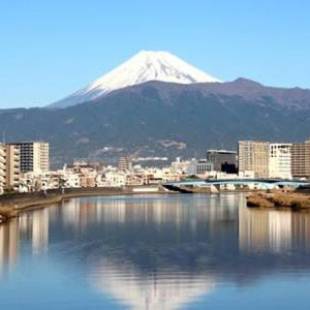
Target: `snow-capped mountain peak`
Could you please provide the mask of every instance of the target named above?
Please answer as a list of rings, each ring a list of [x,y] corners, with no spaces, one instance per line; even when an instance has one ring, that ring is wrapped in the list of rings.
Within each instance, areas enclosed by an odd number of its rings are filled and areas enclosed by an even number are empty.
[[[99,97],[107,94],[115,90],[144,83],[150,81],[158,81],[182,84],[200,83],[207,82],[211,83],[216,82],[220,82],[220,80],[194,67],[168,52],[158,51],[141,51],[115,69],[104,75],[87,86],[68,97],[60,101],[53,104],[52,107],[57,107],[61,108],[85,102],[91,101]]]

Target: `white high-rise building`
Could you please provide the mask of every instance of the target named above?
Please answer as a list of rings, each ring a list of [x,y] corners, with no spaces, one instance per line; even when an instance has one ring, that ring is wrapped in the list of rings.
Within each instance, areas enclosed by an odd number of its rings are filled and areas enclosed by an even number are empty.
[[[269,177],[272,178],[292,179],[291,158],[291,154],[292,144],[288,143],[271,143],[269,146]]]
[[[49,143],[45,142],[38,141],[34,142],[26,142],[12,143],[20,148],[20,164],[21,172],[29,172],[38,173],[45,172],[49,170]]]

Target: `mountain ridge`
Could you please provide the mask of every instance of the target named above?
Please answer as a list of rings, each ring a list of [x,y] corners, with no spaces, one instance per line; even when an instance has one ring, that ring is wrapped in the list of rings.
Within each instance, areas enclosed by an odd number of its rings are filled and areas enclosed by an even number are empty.
[[[208,83],[220,82],[220,80],[187,63],[181,59],[167,52],[159,51],[141,51],[124,63],[97,79],[93,82],[69,96],[48,106],[54,108],[62,108],[85,102],[89,102],[106,95],[115,90],[141,84],[150,81],[172,82],[180,84],[190,84],[200,82],[210,82]]]
[[[227,148],[236,149],[238,140],[257,139],[284,142],[305,141],[310,135],[310,90],[273,88],[255,84],[251,81],[238,80],[233,82],[219,83],[193,84],[185,85],[154,81],[117,90],[102,98],[98,98],[90,104],[84,103],[62,109],[53,109],[39,108],[0,110],[0,133],[5,132],[7,141],[44,140],[50,142],[53,167],[59,167],[66,162],[70,162],[74,159],[101,160],[109,161],[117,159],[124,154],[136,154],[140,156],[166,156],[172,159],[176,156],[191,157],[204,157],[207,148]]]

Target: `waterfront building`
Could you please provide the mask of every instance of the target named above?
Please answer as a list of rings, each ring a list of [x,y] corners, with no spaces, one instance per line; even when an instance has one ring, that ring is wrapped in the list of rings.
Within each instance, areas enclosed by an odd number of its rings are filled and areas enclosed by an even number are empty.
[[[211,163],[205,159],[199,159],[201,160],[193,159],[189,162],[189,164],[186,170],[186,174],[190,176],[193,175],[200,175],[204,176],[209,172],[213,171],[214,170],[213,167],[212,163]]]
[[[221,150],[208,150],[207,153],[207,161],[211,163],[215,171],[220,171],[230,173],[236,173],[237,171],[237,154],[235,151]]]
[[[296,178],[310,178],[310,140],[309,140],[302,143],[296,143],[292,144],[291,155],[291,160],[292,176]]]
[[[14,145],[20,148],[20,168],[23,173],[27,172],[31,172],[38,173],[45,172],[49,170],[49,143],[45,142],[38,141],[36,142],[23,142],[13,143],[10,145]]]
[[[10,145],[6,145],[4,146],[5,152],[5,187],[8,188],[15,190],[18,190],[20,181],[20,150],[18,146]]]
[[[292,173],[293,177],[297,177],[303,178],[301,177],[306,177],[306,152],[306,148],[304,143],[294,143],[293,145],[292,143],[291,154],[291,163]]]
[[[305,172],[306,172],[305,174],[306,178],[310,178],[310,140],[306,140],[308,141],[305,141]]]
[[[1,192],[6,189],[18,190],[20,179],[20,151],[18,147],[13,145],[1,144],[0,147],[0,187],[2,188]]]
[[[118,166],[119,170],[123,171],[130,170],[132,169],[132,165],[131,160],[129,156],[122,156],[124,157],[120,157],[118,164]]]
[[[192,160],[181,160],[180,156],[179,158],[178,156],[171,164],[169,169],[171,174],[178,175],[181,177],[187,175],[195,174],[190,170],[190,168]]]
[[[209,162],[209,161],[201,159],[202,160],[198,160],[197,165],[197,175],[203,175],[213,170],[214,170],[212,163]]]
[[[291,160],[291,152],[292,144],[288,143],[271,143],[269,146],[269,177],[272,178],[292,179]]]
[[[256,178],[265,178],[269,177],[269,149],[270,143],[262,141],[239,141],[238,146],[238,153],[239,171],[243,173],[249,171],[253,171]]]
[[[126,175],[125,173],[121,171],[120,172],[112,171],[108,171],[110,172],[106,172],[104,176],[104,182],[105,186],[112,187],[121,187],[126,185]]]
[[[66,173],[63,178],[64,180],[64,187],[67,188],[77,188],[81,187],[80,181],[80,177],[79,174],[73,173]]]
[[[5,174],[5,152],[4,148],[2,144],[0,144],[0,194],[2,194],[4,190]]]

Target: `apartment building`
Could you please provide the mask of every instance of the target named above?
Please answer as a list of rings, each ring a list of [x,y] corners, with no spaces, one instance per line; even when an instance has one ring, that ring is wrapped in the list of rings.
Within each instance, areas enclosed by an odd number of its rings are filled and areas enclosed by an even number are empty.
[[[19,186],[20,178],[20,152],[19,147],[12,145],[1,144],[0,147],[0,186],[3,189],[11,189],[18,190]]]
[[[20,150],[20,168],[22,173],[28,172],[32,172],[36,174],[39,173],[45,172],[49,170],[49,143],[45,142],[38,141],[34,142],[28,142],[12,143],[11,145],[17,146]]]
[[[300,143],[296,144],[293,144],[291,149],[292,157],[291,165],[292,169],[292,174],[293,176],[298,178],[302,178],[307,176],[306,167],[306,147],[304,143]]]
[[[291,179],[292,177],[292,171],[291,164],[292,158],[291,154],[292,144],[288,143],[271,143],[269,146],[269,178],[274,178]]]
[[[248,171],[253,171],[256,178],[265,178],[269,177],[269,149],[270,143],[262,141],[251,141],[239,141],[238,146],[238,152],[239,172],[244,173]]]
[[[122,156],[124,157],[120,157],[118,164],[118,166],[119,170],[124,171],[130,170],[132,169],[132,165],[131,158],[128,156]]]
[[[0,194],[2,194],[4,190],[5,176],[5,152],[4,148],[2,144],[0,144]]]
[[[310,178],[310,140],[309,140],[302,143],[296,143],[292,144],[292,149],[291,151],[292,155],[291,162],[292,172],[292,176],[296,178]]]

